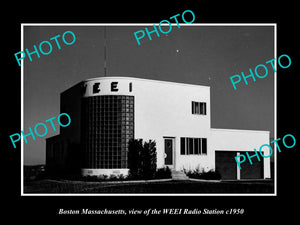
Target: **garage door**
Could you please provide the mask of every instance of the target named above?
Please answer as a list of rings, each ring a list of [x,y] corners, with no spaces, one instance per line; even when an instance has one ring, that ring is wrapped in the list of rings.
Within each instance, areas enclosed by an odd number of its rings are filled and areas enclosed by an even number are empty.
[[[221,175],[223,180],[236,179],[237,179],[238,175],[237,174],[237,165],[235,159],[234,159],[237,155],[237,151],[216,151],[215,154],[215,161],[216,169]],[[253,164],[251,165],[248,160],[241,164],[241,168],[243,168],[239,171],[240,175],[240,179],[262,179],[263,177],[263,162],[261,159],[260,163],[256,158],[252,158],[252,162]]]
[[[237,166],[234,158],[237,154],[237,152],[231,151],[216,151],[215,154],[215,159],[216,171],[218,171],[220,173],[223,180],[233,179],[237,179]]]
[[[252,166],[247,158],[243,164],[242,162],[241,166],[240,175],[241,179],[262,179],[263,177],[263,162],[262,158],[261,161],[258,161],[256,157],[252,158],[251,157],[252,162]],[[241,152],[242,154],[244,153],[242,152]]]

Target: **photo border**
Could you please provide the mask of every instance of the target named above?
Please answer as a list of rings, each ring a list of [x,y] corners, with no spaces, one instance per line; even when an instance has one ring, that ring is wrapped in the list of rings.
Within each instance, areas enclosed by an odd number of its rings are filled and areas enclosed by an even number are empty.
[[[191,194],[181,193],[158,193],[154,194],[128,193],[95,193],[91,194],[87,193],[86,194],[80,193],[43,193],[24,193],[24,142],[22,136],[21,141],[21,196],[277,196],[277,147],[278,146],[274,145],[274,189],[274,193],[195,193]],[[27,26],[151,26],[155,25],[158,26],[158,23],[21,23],[21,51],[24,51],[24,27]],[[198,23],[184,24],[178,23],[182,26],[250,26],[273,26],[274,30],[274,58],[277,58],[277,23]],[[277,60],[275,60],[274,63],[275,68],[274,77],[274,140],[278,139],[277,138]],[[24,130],[24,65],[24,61],[21,61],[21,130]],[[177,23],[171,23],[172,26],[177,26]],[[161,24],[161,26],[168,26],[168,24]]]

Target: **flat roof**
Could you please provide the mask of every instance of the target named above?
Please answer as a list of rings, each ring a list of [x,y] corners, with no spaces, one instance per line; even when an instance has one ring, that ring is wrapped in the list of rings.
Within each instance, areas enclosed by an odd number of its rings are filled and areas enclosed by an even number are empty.
[[[264,133],[270,133],[270,131],[262,130],[253,130],[237,129],[228,129],[224,128],[226,129],[222,128],[211,128],[212,131],[216,131],[227,132],[249,132]]]
[[[157,80],[151,79],[140,78],[132,77],[109,76],[105,76],[107,77],[101,77],[91,78],[83,80],[83,82],[96,80],[117,79],[121,79],[125,80],[127,79],[140,81],[151,82],[161,83],[166,84],[177,85],[192,86],[197,87],[201,87],[210,89],[210,86],[194,84],[183,83],[168,81]]]

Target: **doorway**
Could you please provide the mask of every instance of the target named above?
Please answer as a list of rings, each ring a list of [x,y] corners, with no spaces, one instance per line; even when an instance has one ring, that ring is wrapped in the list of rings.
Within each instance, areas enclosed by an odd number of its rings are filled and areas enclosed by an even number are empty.
[[[173,153],[174,155],[174,138],[164,138],[164,149],[165,147],[164,158],[165,166],[168,166],[169,168],[173,168],[174,164],[173,162],[174,158]]]

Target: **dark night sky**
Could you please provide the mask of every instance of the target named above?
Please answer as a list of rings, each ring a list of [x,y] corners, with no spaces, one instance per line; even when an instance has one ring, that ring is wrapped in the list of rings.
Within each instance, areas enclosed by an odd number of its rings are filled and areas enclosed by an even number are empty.
[[[267,77],[253,82],[250,78],[248,87],[242,82],[236,85],[238,90],[234,90],[229,77],[242,72],[249,75],[249,67],[254,70],[255,66],[274,58],[274,26],[195,26],[188,26],[174,27],[168,35],[155,36],[151,41],[145,38],[141,40],[140,47],[134,38],[134,32],[149,26],[107,26],[107,72],[109,76],[125,76],[178,82],[211,86],[211,120],[213,128],[221,128],[267,130],[271,131],[270,137],[274,137],[274,74],[270,64],[268,65],[269,73]],[[24,47],[33,52],[33,44],[38,47],[39,43],[64,32],[70,30],[77,36],[74,44],[67,46],[59,39],[62,48],[58,50],[53,40],[53,50],[51,54],[40,56],[32,55],[33,60],[31,63],[28,58],[24,60],[24,132],[28,133],[28,127],[33,128],[38,123],[59,115],[60,93],[70,87],[84,79],[103,76],[103,26],[24,26]],[[45,137],[34,140],[29,138],[29,142],[24,145],[24,155],[25,165],[45,163],[45,138],[59,134],[49,127],[48,133]]]

